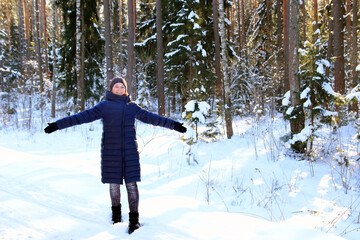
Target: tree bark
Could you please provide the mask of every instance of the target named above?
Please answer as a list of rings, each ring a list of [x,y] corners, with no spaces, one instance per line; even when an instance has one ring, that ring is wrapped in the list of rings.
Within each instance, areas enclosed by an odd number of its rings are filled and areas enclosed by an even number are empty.
[[[230,80],[228,74],[228,63],[227,54],[226,39],[225,18],[224,4],[223,0],[219,0],[219,15],[221,45],[222,65],[222,69],[224,80],[224,92],[225,116],[226,130],[227,138],[229,139],[232,137],[233,133],[232,123],[231,108],[231,99]]]
[[[346,32],[348,36],[349,41],[351,37],[351,2],[350,0],[346,0],[346,17],[347,15],[346,20]]]
[[[113,64],[112,47],[111,28],[110,23],[111,19],[110,12],[109,0],[105,0],[103,1],[104,7],[104,12],[105,36],[105,45],[106,65],[106,73],[107,79],[106,86],[108,86],[111,80],[114,76],[113,69]]]
[[[221,67],[220,60],[220,43],[219,28],[218,9],[218,4],[217,0],[213,0],[213,16],[214,32],[215,52],[215,67],[216,81],[215,85],[216,96],[221,99],[222,97],[222,90],[223,86],[222,81]]]
[[[245,17],[245,7],[244,0],[241,0],[241,21],[242,27],[241,36],[241,40],[243,48],[244,48],[245,56],[247,55],[246,52],[247,54],[246,47],[246,34]]]
[[[40,42],[39,32],[40,30],[40,21],[39,4],[39,0],[36,0],[35,5],[35,9],[34,28],[34,35],[36,56],[38,67],[37,65],[37,70],[40,80],[40,91],[41,93],[44,92],[43,76],[42,65],[41,51]],[[33,0],[33,4],[34,2],[34,0]]]
[[[80,112],[81,111],[85,110],[85,98],[84,93],[85,89],[84,70],[84,46],[83,21],[84,23],[83,16],[83,7],[81,3],[81,0],[76,0],[76,65],[77,87],[77,101]]]
[[[299,45],[299,0],[288,0],[287,12],[288,26],[287,24],[288,34],[288,57],[289,57],[287,62],[289,70],[290,95],[291,105],[295,109],[292,111],[296,111],[296,116],[290,120],[291,134],[294,135],[300,133],[304,129],[305,125],[305,119],[301,103],[300,96],[300,79],[298,75],[299,63],[299,57],[298,53]],[[298,152],[305,152],[306,144],[297,140],[292,146],[292,149]]]
[[[327,59],[330,63],[331,62],[333,61],[331,59],[333,55],[333,49],[334,49],[333,45],[334,41],[334,33],[333,35],[334,27],[334,20],[330,17],[328,20],[328,44],[327,55]],[[325,76],[328,77],[330,76],[330,67],[326,67],[325,70]]]
[[[314,23],[313,30],[315,34],[314,33],[313,39],[313,43],[315,43],[316,42],[318,38],[318,34],[316,33],[318,30],[318,22],[319,24],[318,17],[318,0],[313,0],[314,2],[313,1],[314,11]]]
[[[20,36],[19,53],[20,51],[20,72],[23,77],[24,75],[24,65],[25,47],[25,43],[24,24],[24,14],[23,16],[24,9],[23,0],[19,0],[18,3],[18,16],[19,22],[18,20],[18,25]]]
[[[25,22],[24,20],[25,28],[25,32],[26,50],[26,59],[30,59],[30,55],[31,37],[31,22],[32,16],[31,18],[32,11],[31,2],[27,1],[25,1],[24,4],[24,10]]]
[[[238,37],[239,51],[239,55],[241,55],[242,51],[243,48],[241,34],[242,36],[242,30],[241,25],[242,27],[241,19],[241,15],[240,0],[236,0],[237,19],[238,25]]]
[[[229,10],[230,12],[230,22],[229,35],[229,39],[233,42],[234,42],[234,38],[235,36],[234,31],[235,27],[234,12],[234,7],[235,7],[233,3]]]
[[[307,26],[306,22],[307,14],[305,5],[306,1],[302,0],[301,2],[300,0],[301,5],[300,7],[302,15],[301,13],[301,22],[300,26],[302,27],[301,31],[302,33],[300,39],[301,42],[305,42],[307,40],[306,31],[306,26]]]
[[[288,15],[287,11],[288,7],[288,1],[290,0],[283,0],[283,26],[284,40],[283,38],[284,44],[283,42],[284,50],[284,59],[289,59],[288,41],[288,28],[287,21]],[[290,90],[289,69],[288,67],[285,67],[284,76],[285,90],[286,92]]]
[[[135,58],[134,43],[135,45],[135,17],[134,10],[135,12],[134,5],[134,0],[127,0],[128,6],[128,55],[127,72],[127,76],[128,90],[129,94],[133,95],[134,93],[134,86],[135,78],[134,74],[136,61]]]
[[[156,22],[157,44],[157,83],[158,105],[158,114],[164,116],[165,114],[165,105],[164,86],[164,63],[163,56],[164,52],[163,45],[162,21],[162,5],[161,0],[156,0]]]
[[[9,1],[6,0],[5,2],[6,6],[6,15],[7,21],[6,25],[8,34],[8,38],[9,50],[11,51],[12,46],[11,43],[11,19],[10,12]]]
[[[315,24],[314,33],[318,28],[318,0],[313,0],[314,2],[314,20]]]
[[[123,0],[119,0],[119,71],[122,72],[123,68],[123,55],[122,57],[123,51],[123,24],[122,20],[123,14]]]
[[[55,0],[52,0],[52,4],[53,12],[52,20],[53,24],[52,29],[52,48],[53,66],[53,70],[52,75],[53,85],[51,99],[51,117],[54,118],[55,118],[56,108],[56,92],[57,88],[56,85],[57,71],[57,67],[56,60],[57,62],[56,51],[56,30],[57,26],[56,19],[56,7]]]
[[[276,37],[277,35],[276,44],[276,50],[279,54],[276,54],[276,60],[278,68],[279,73],[280,72],[279,76],[283,76],[279,78],[282,79],[284,78],[283,72],[285,63],[284,60],[284,56],[283,35],[283,19],[282,6],[283,0],[277,0],[276,8],[277,16]],[[279,93],[284,94],[285,92],[285,83],[284,81],[280,81],[280,83],[278,87]]]
[[[49,68],[48,51],[48,39],[47,26],[47,22],[46,5],[46,0],[41,0],[41,4],[42,20],[43,29],[44,47],[44,51],[45,61],[44,70],[46,74],[47,77],[49,73]]]
[[[358,0],[353,0],[353,13],[352,32],[352,41],[351,60],[351,67],[352,77],[351,81],[354,88],[357,84],[359,74],[356,70],[356,69],[358,65]]]
[[[334,67],[335,87],[335,91],[341,94],[345,94],[345,82],[344,59],[344,31],[343,33],[344,26],[343,19],[344,14],[343,1],[341,0],[333,0],[333,8],[334,30],[334,56],[335,60]]]

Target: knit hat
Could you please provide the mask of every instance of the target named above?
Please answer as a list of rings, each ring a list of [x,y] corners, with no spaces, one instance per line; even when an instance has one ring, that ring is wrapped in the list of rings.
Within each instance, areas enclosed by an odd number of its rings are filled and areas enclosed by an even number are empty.
[[[127,94],[127,84],[125,80],[126,79],[124,79],[120,77],[117,77],[113,78],[110,82],[109,87],[109,91],[111,91],[115,84],[118,83],[123,83],[125,87],[125,91]]]

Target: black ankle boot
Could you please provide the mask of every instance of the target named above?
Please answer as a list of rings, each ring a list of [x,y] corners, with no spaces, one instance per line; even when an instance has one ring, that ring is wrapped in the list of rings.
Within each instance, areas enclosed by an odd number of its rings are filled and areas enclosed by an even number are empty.
[[[112,218],[113,224],[121,222],[121,203],[120,206],[114,206],[110,207],[112,208]]]
[[[139,217],[139,213],[137,212],[130,212],[129,215],[129,227],[128,232],[129,234],[133,233],[136,229],[140,228]]]

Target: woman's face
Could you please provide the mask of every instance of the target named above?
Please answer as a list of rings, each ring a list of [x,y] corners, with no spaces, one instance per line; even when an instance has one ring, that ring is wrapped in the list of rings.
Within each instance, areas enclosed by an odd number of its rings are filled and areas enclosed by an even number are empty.
[[[124,95],[126,93],[126,89],[124,85],[125,84],[118,82],[120,83],[116,83],[113,87],[111,92],[117,95]]]

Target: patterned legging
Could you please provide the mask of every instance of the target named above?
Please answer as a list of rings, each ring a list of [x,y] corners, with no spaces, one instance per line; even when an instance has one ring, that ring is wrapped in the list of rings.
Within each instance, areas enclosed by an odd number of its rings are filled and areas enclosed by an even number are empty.
[[[126,183],[126,186],[128,197],[129,206],[130,212],[138,212],[139,198],[139,194],[138,187],[136,182],[132,182],[130,183]],[[121,201],[120,184],[109,184],[110,186],[109,191],[110,189],[110,194],[112,205],[113,206],[120,206]]]

